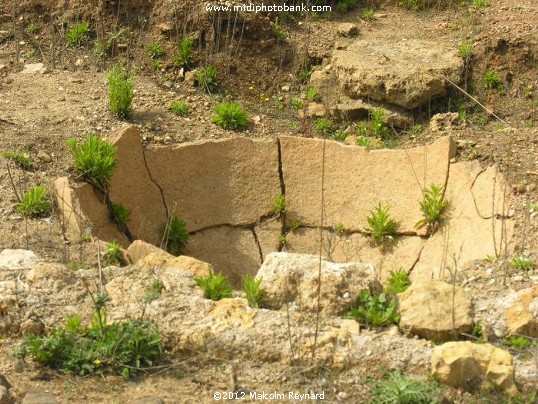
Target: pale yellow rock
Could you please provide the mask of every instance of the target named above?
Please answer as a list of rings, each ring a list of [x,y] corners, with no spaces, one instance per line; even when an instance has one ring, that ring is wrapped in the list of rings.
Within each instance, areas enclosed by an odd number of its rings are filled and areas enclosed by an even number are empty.
[[[533,286],[535,287],[522,290],[517,293],[517,297],[514,303],[509,308],[505,310],[505,314],[508,326],[509,333],[513,335],[517,334],[537,338],[538,336],[538,286]]]
[[[187,271],[195,277],[204,277],[208,275],[211,270],[211,265],[207,263],[189,256],[180,256],[176,257],[166,253],[162,254],[160,251],[156,253],[151,253],[137,261],[141,266],[147,268],[158,267],[162,270],[169,269],[177,269]]]
[[[208,316],[211,320],[211,330],[215,333],[221,332],[227,329],[246,330],[253,327],[254,323],[253,319],[256,315],[256,311],[254,309],[250,308],[247,300],[242,298],[226,298],[215,302],[214,309],[209,312]]]
[[[127,253],[131,263],[135,263],[152,253],[164,256],[171,259],[172,255],[165,251],[152,244],[147,243],[141,240],[136,240],[131,243],[127,249]]]
[[[67,238],[71,240],[79,240],[84,231],[83,223],[84,217],[82,213],[75,193],[69,184],[68,177],[60,177],[54,181],[54,193],[56,198],[56,202],[62,218],[63,225]]]
[[[509,352],[498,348],[490,344],[478,344],[468,341],[463,342],[449,342],[434,348],[431,361],[432,376],[441,383],[456,387],[489,389],[493,387],[500,387],[513,396],[519,393],[514,381],[514,371],[512,357]]]

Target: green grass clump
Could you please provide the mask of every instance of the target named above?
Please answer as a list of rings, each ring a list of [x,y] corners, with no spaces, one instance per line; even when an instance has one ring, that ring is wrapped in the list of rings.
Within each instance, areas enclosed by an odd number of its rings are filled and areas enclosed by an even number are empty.
[[[370,123],[373,136],[385,140],[390,137],[390,132],[384,122],[385,114],[384,110],[378,108],[374,108],[370,113],[370,117],[371,121]]]
[[[518,349],[524,349],[530,347],[532,344],[531,340],[530,340],[524,336],[510,336],[506,342],[511,348]]]
[[[185,101],[177,100],[175,101],[174,101],[170,104],[169,109],[172,113],[178,116],[187,116],[189,113],[189,107],[188,105]]]
[[[127,225],[127,224],[130,220],[130,214],[129,210],[122,204],[121,203],[117,204],[111,204],[110,207],[110,219],[115,223],[119,225]]]
[[[100,188],[105,188],[107,183],[112,177],[116,164],[116,155],[117,149],[107,141],[93,134],[89,134],[81,144],[78,144],[76,139],[72,139],[68,140],[68,144],[75,161],[75,169],[80,176],[86,181]]]
[[[251,307],[257,308],[261,307],[266,294],[266,290],[261,287],[262,278],[257,279],[253,276],[247,275],[242,278],[242,288],[246,296],[248,302]]]
[[[274,199],[273,210],[275,215],[279,216],[285,213],[286,207],[286,202],[285,195],[279,195]]]
[[[157,279],[156,281],[155,279],[147,290],[144,296],[144,301],[149,304],[150,303],[160,298],[163,290],[165,289],[164,283],[161,280]]]
[[[164,52],[160,44],[155,43],[151,43],[153,44],[150,44],[147,51],[148,55],[151,59],[157,59],[163,56]]]
[[[209,65],[210,66],[201,67],[196,70],[195,76],[197,85],[207,93],[212,93],[216,91],[218,86],[217,81],[217,70],[215,66]]]
[[[367,325],[368,326],[379,327],[399,322],[399,316],[397,312],[397,306],[396,299],[387,297],[383,292],[377,296],[372,296],[369,291],[363,289],[360,293],[356,302],[356,305],[345,317],[355,319]]]
[[[367,8],[368,9],[364,9],[361,13],[361,18],[366,21],[373,21],[375,18],[375,14],[373,9]]]
[[[490,0],[472,0],[472,7],[480,11],[484,11],[489,5],[490,7]]]
[[[245,129],[247,126],[248,118],[246,113],[238,103],[234,102],[223,102],[215,106],[214,110],[215,114],[212,118],[213,122],[218,125],[225,129],[230,129],[239,131]]]
[[[128,119],[132,114],[132,103],[134,96],[134,84],[131,76],[128,75],[125,69],[121,64],[116,64],[108,74],[109,104],[109,108],[115,115],[121,119]]]
[[[431,404],[439,402],[434,396],[436,392],[436,386],[431,383],[424,382],[416,379],[411,379],[406,377],[399,371],[394,371],[389,374],[387,379],[380,381],[372,390],[372,395],[371,404]]]
[[[532,259],[524,254],[519,254],[513,258],[510,264],[512,268],[516,269],[520,269],[528,271],[533,269],[534,267],[534,263]]]
[[[30,357],[36,362],[60,371],[80,376],[109,373],[120,374],[127,379],[136,375],[139,369],[153,366],[164,356],[164,350],[161,343],[161,336],[155,327],[149,322],[131,319],[118,323],[106,324],[106,311],[96,312],[91,327],[83,327],[79,316],[68,317],[64,327],[57,327],[43,337],[30,334],[16,351],[15,355],[20,358]]]
[[[120,266],[124,264],[123,253],[122,255],[121,246],[115,240],[114,242],[106,244],[106,249],[104,255],[105,260],[108,265]]]
[[[175,216],[173,216],[168,223],[163,232],[162,240],[163,239],[166,251],[174,255],[179,255],[183,246],[188,242],[189,238],[186,223],[185,221],[179,219]]]
[[[370,214],[367,218],[368,226],[365,230],[372,238],[375,242],[384,243],[388,241],[392,241],[396,233],[396,223],[390,216],[390,206],[388,205],[382,206],[380,202],[370,213]]]
[[[83,21],[83,22],[75,24],[70,28],[66,35],[66,40],[70,45],[74,45],[79,46],[86,42],[90,39],[90,25],[88,21]]]
[[[311,102],[319,102],[321,101],[321,97],[317,88],[313,87],[309,87],[307,90],[306,95],[306,99]]]
[[[191,67],[194,63],[193,51],[194,49],[194,39],[191,37],[188,37],[181,39],[178,45],[178,52],[173,59],[177,66],[185,68]]]
[[[333,135],[337,130],[337,126],[331,118],[324,118],[320,117],[315,120],[314,124],[317,131],[327,136]]]
[[[292,109],[296,110],[296,111],[300,110],[304,108],[304,104],[303,103],[299,98],[295,97],[294,96],[291,100],[291,105]]]
[[[272,28],[272,30],[273,34],[277,41],[282,42],[286,42],[287,38],[286,32],[284,30],[280,24],[279,21],[278,17],[277,17],[274,22]]]
[[[404,292],[412,284],[407,273],[401,268],[395,271],[391,271],[385,288],[385,292],[392,295]]]
[[[336,5],[336,9],[340,12],[346,12],[357,5],[357,0],[339,0],[337,4]]]
[[[343,223],[339,223],[334,227],[334,231],[338,236],[342,236],[346,235],[347,231],[348,231],[344,224]]]
[[[428,234],[433,234],[440,224],[442,224],[446,219],[446,210],[448,206],[448,202],[444,196],[444,187],[440,185],[431,184],[430,187],[423,190],[423,200],[419,203],[421,211],[424,217],[416,223],[415,227],[418,229],[428,226]]]
[[[18,166],[23,169],[27,169],[31,168],[32,164],[32,161],[27,152],[23,151],[15,151],[11,152],[6,152],[2,153],[2,156],[6,159],[12,161]]]
[[[227,277],[221,274],[215,274],[211,271],[206,277],[202,277],[196,278],[196,283],[201,287],[204,292],[205,297],[215,301],[231,297],[233,290],[229,282]]]
[[[29,191],[25,193],[22,199],[18,205],[16,209],[18,213],[26,217],[41,217],[45,216],[49,214],[51,210],[51,204],[47,196],[46,190],[44,186],[33,186]]]
[[[472,50],[471,45],[467,42],[462,42],[458,47],[458,55],[466,62],[471,58],[472,54]]]
[[[484,87],[485,89],[502,91],[504,90],[504,86],[501,80],[496,72],[490,69],[487,69],[484,75]]]

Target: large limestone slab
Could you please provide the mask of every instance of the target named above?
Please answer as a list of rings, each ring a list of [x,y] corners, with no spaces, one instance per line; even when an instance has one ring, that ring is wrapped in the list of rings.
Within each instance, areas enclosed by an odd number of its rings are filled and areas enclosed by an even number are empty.
[[[459,162],[451,165],[446,194],[449,205],[446,223],[427,242],[423,250],[419,261],[411,274],[412,280],[439,278],[444,279],[451,276],[451,271],[465,269],[478,260],[491,256],[499,256],[509,250],[514,224],[512,219],[496,216],[509,210],[509,201],[504,192],[504,182],[500,175],[495,175],[491,169],[484,172],[477,162]],[[492,216],[493,211],[497,215]]]
[[[437,140],[431,145],[409,149],[391,150],[371,150],[330,141],[325,141],[325,171],[324,192],[325,216],[324,225],[333,227],[341,223],[348,229],[362,231],[367,224],[366,219],[372,209],[380,202],[391,206],[391,215],[399,224],[398,233],[416,234],[415,224],[422,218],[418,203],[422,200],[422,188],[433,183],[444,185],[447,179],[449,162],[455,152],[455,145],[451,138],[445,137]],[[286,187],[287,219],[290,223],[295,219],[308,226],[320,226],[321,187],[323,152],[324,141],[285,136],[280,137],[283,175]],[[426,229],[421,229],[418,234],[425,234]]]
[[[187,222],[187,226],[190,232],[213,226],[226,224],[233,225],[255,224],[261,217],[271,213],[275,197],[281,193],[278,169],[278,149],[276,140],[253,140],[242,137],[228,139],[205,141],[198,143],[181,145],[173,147],[151,149],[146,152],[148,166],[153,178],[157,179],[163,190],[166,201],[170,211]]]
[[[54,191],[57,205],[60,211],[62,222],[62,226],[65,232],[66,237],[71,240],[79,240],[84,231],[83,216],[78,201],[74,192],[70,185],[67,177],[60,177],[54,181]]]
[[[345,93],[353,98],[366,98],[397,105],[409,109],[417,108],[435,98],[446,95],[448,83],[447,78],[454,82],[459,82],[463,69],[463,60],[458,55],[455,47],[437,42],[414,38],[404,38],[398,37],[392,41],[385,38],[375,38],[359,39],[344,50],[334,50],[332,63],[339,81],[340,86],[344,88]]]
[[[261,264],[260,252],[256,240],[252,231],[248,229],[225,226],[221,226],[201,231],[191,236],[188,243],[182,252],[183,253],[208,263],[212,265],[216,272],[220,272],[228,276],[231,282],[238,286],[243,275],[254,275]]]
[[[167,219],[165,207],[159,189],[150,176],[145,163],[144,152],[142,148],[140,130],[134,126],[129,125],[123,127],[111,136],[113,144],[117,147],[117,165],[110,183],[110,199],[112,203],[122,203],[130,212],[130,220],[127,225],[134,239],[141,239],[156,244],[160,243],[162,231]]]
[[[407,272],[411,270],[419,257],[425,241],[419,237],[400,237],[392,248],[383,249],[371,244],[370,237],[359,234],[344,235],[340,236],[333,231],[323,230],[322,255],[331,261],[340,263],[351,262],[360,262],[372,264],[376,271],[377,276],[381,281],[385,281],[393,270],[402,269]],[[288,233],[286,237],[287,241],[284,250],[291,253],[314,254],[319,254],[320,246],[320,233],[318,229],[307,228]]]

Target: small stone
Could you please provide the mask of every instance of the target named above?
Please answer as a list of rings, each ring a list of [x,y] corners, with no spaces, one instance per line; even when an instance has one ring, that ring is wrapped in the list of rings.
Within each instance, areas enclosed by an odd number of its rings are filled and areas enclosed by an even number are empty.
[[[54,395],[46,391],[37,388],[27,391],[24,397],[21,402],[23,404],[55,404],[59,402]]]
[[[36,63],[32,64],[25,64],[24,66],[24,70],[21,72],[24,74],[43,74],[47,72],[47,70],[43,63]]]
[[[172,31],[172,27],[170,24],[166,23],[162,23],[157,26],[157,27],[161,32],[163,34],[167,34],[171,32]]]
[[[337,29],[338,34],[345,37],[350,37],[358,35],[359,31],[357,26],[355,24],[351,23],[340,23],[342,24],[338,24]]]
[[[260,115],[256,115],[256,116],[252,118],[253,123],[255,124],[259,124],[261,121],[262,120]]]
[[[196,76],[196,72],[194,71],[187,71],[185,74],[185,83],[186,83],[193,86],[195,85]]]
[[[25,368],[25,364],[23,360],[21,359],[17,359],[14,363],[14,364],[13,368],[16,373],[21,373],[23,372]]]
[[[284,92],[289,92],[290,90],[290,86],[288,85],[284,85],[286,86],[282,86],[281,89]]]
[[[37,152],[37,157],[39,160],[47,163],[52,161],[52,159],[50,155],[49,155],[45,152],[41,150]]]

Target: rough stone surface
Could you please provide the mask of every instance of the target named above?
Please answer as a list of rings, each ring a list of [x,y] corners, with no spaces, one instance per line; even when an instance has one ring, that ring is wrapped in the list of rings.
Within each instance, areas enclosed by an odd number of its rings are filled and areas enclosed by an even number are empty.
[[[5,249],[0,252],[0,266],[5,268],[14,270],[19,269],[28,269],[34,267],[40,260],[39,258],[33,251],[21,249]]]
[[[368,98],[397,105],[409,109],[417,108],[435,98],[446,94],[448,83],[445,76],[454,82],[459,82],[463,67],[462,58],[458,56],[455,48],[436,42],[431,42],[415,38],[402,39],[398,37],[397,41],[389,41],[385,38],[371,38],[358,40],[343,50],[335,50],[333,54],[333,63],[339,82],[345,93],[353,98]]]
[[[473,313],[471,299],[461,287],[438,281],[420,282],[414,283],[404,292],[398,295],[400,318],[400,328],[406,332],[437,341],[441,341],[456,338],[462,333],[471,332],[473,327]]]
[[[500,387],[510,394],[514,395],[519,393],[514,381],[514,369],[512,363],[512,357],[509,352],[495,347],[490,344],[476,344],[469,341],[464,342],[449,342],[434,348],[431,361],[432,375],[440,382],[457,388],[462,387],[466,389],[480,388],[487,389],[494,387]]]
[[[208,227],[225,224],[234,225],[254,224],[262,217],[272,212],[275,197],[281,193],[278,171],[278,150],[276,140],[253,140],[241,137],[236,138],[202,142],[171,147],[151,149],[146,152],[148,166],[153,178],[157,180],[163,190],[166,201],[171,213],[186,221],[189,231],[198,231]]]
[[[535,338],[538,338],[538,286],[534,286],[533,288],[528,288],[518,292],[510,299],[514,302],[505,310],[505,314],[509,333],[513,335],[516,334],[523,335]]]
[[[282,223],[278,218],[274,217],[259,223],[254,229],[261,250],[262,260],[270,253],[274,252],[278,250],[279,242],[279,236],[282,231]]]
[[[43,63],[35,63],[33,64],[25,64],[22,73],[25,74],[43,74],[47,72],[47,68],[45,67]]]
[[[131,125],[125,125],[112,136],[112,142],[117,148],[117,165],[110,182],[110,199],[112,203],[121,203],[130,211],[130,220],[127,225],[133,237],[138,239],[142,238],[148,242],[156,244],[160,242],[167,216],[166,211],[160,191],[147,169],[141,142],[141,135],[139,129]]]
[[[54,188],[57,205],[63,220],[67,238],[71,240],[79,240],[81,236],[84,232],[83,217],[76,195],[70,185],[67,177],[60,177],[54,181]]]
[[[131,243],[127,249],[127,254],[131,263],[135,263],[152,253],[158,254],[170,258],[173,256],[165,251],[159,248],[152,244],[147,243],[141,240],[136,240]]]
[[[339,35],[346,37],[350,37],[355,36],[359,34],[359,30],[357,26],[355,24],[351,23],[341,23],[337,25],[337,31]]]
[[[300,311],[313,312],[317,311],[317,292],[319,279],[318,275],[320,260],[319,256],[302,254],[293,254],[282,252],[268,254],[257,274],[262,280],[261,286],[267,290],[266,306],[278,310],[288,302],[292,302]],[[321,306],[323,315],[339,315],[344,313],[362,289],[368,289],[374,278],[374,270],[372,266],[367,264],[339,264],[321,260]]]
[[[195,234],[190,237],[189,242],[184,249],[184,253],[206,262],[212,265],[216,272],[220,272],[226,274],[234,285],[239,285],[242,276],[247,274],[254,275],[261,264],[260,252],[254,234],[251,230],[226,226],[222,226],[205,230]]]
[[[75,276],[72,271],[68,270],[63,264],[55,264],[43,262],[44,263],[39,263],[26,273],[26,280],[31,284],[38,282],[41,285],[38,287],[44,287],[55,292],[59,291],[69,284],[70,284]]]
[[[325,142],[325,168],[324,197],[326,218],[324,225],[333,227],[341,223],[349,230],[363,230],[367,225],[366,218],[378,203],[390,204],[392,217],[399,222],[398,232],[412,234],[416,233],[415,225],[422,217],[418,204],[422,199],[421,187],[431,183],[444,184],[448,174],[448,165],[455,152],[454,142],[449,138],[441,138],[431,145],[404,150],[367,150],[330,141]],[[284,136],[280,138],[282,153],[282,169],[286,190],[287,218],[290,222],[298,218],[304,225],[319,226],[319,212],[321,201],[321,180],[323,148],[324,141]],[[426,229],[421,229],[418,234],[424,234]]]
[[[0,404],[11,404],[11,397],[9,391],[5,386],[1,385],[0,386]]]
[[[41,389],[36,388],[31,390],[27,391],[22,400],[21,404],[58,404],[59,402],[54,395]]]

